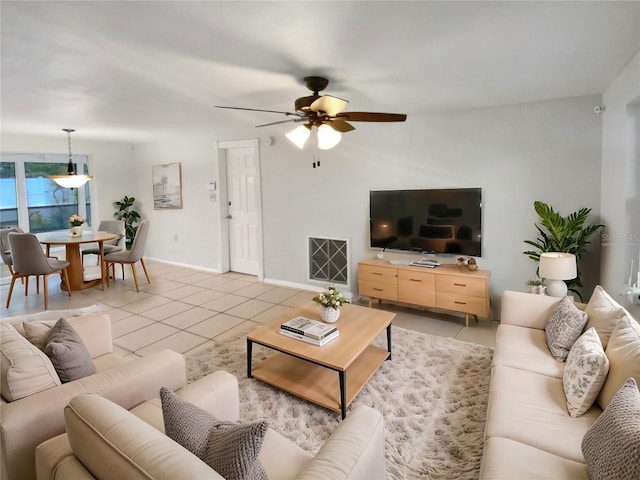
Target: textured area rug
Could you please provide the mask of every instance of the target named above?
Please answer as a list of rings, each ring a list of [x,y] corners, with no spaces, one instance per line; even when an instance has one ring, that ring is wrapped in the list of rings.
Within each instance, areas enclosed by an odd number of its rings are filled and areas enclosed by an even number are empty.
[[[356,405],[363,404],[377,409],[384,414],[387,469],[387,479],[477,479],[483,450],[483,439],[488,397],[492,348],[393,327],[392,360],[386,361],[351,404],[347,413]],[[243,335],[187,357],[187,374],[189,383],[216,370],[225,370],[235,375],[239,381],[242,422],[265,418],[272,428],[290,439],[309,452],[315,453],[340,423],[340,415],[278,390],[257,380],[246,378],[246,341]],[[254,364],[274,352],[254,344]],[[386,337],[382,334],[374,343],[386,349]]]

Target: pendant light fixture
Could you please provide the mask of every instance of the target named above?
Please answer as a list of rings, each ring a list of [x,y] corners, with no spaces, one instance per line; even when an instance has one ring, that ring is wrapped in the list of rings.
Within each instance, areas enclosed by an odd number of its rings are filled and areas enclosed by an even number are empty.
[[[87,175],[78,175],[74,167],[71,145],[71,139],[70,134],[76,130],[72,129],[63,129],[63,131],[67,132],[68,142],[68,158],[67,175],[54,175],[47,177],[53,180],[62,187],[67,188],[76,188],[81,186],[94,177]]]

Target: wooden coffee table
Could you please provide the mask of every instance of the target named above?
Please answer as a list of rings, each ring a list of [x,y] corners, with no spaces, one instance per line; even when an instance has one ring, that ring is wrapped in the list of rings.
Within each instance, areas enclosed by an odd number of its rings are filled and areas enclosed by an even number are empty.
[[[247,337],[247,373],[249,378],[255,378],[282,390],[339,413],[345,418],[347,407],[386,359],[391,359],[391,326],[395,313],[348,304],[343,306],[339,320],[335,324],[341,334],[337,339],[321,347],[279,334],[281,323],[297,316],[320,320],[319,306],[310,302],[251,332]],[[257,365],[252,366],[252,348],[254,343],[267,347],[277,352]],[[385,329],[387,330],[387,350],[372,346],[371,342]]]

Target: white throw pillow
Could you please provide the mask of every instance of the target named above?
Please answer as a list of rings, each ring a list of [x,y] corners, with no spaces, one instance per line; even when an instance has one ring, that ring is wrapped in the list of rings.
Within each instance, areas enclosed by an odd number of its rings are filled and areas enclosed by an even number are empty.
[[[0,387],[3,398],[9,402],[52,388],[61,384],[60,380],[49,358],[35,346],[17,332],[13,326],[5,322],[0,322]]]
[[[606,356],[599,337],[595,329],[591,327],[575,342],[568,355],[566,362],[566,366],[563,377],[563,386],[567,401],[567,406],[570,416],[575,418],[582,415],[590,409],[604,384],[609,368],[609,362]]]
[[[615,394],[622,386],[628,378],[632,377],[640,384],[640,324],[634,319],[626,315],[623,319],[618,322],[611,335],[609,342],[605,351],[610,363],[609,373],[600,393],[597,400],[600,407],[604,410],[608,405]]]
[[[597,285],[585,309],[588,318],[585,327],[585,331],[591,327],[595,328],[600,338],[603,348],[606,348],[612,332],[618,322],[625,316],[625,312],[623,308],[611,298],[601,286]]]

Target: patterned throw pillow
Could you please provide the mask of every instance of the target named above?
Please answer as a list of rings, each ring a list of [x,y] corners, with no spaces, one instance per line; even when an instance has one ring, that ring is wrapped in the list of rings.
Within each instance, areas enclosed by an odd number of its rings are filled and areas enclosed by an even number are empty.
[[[545,329],[546,341],[553,357],[560,362],[564,362],[571,348],[582,332],[583,328],[587,321],[587,314],[577,308],[569,297],[565,296],[557,305],[549,320]]]
[[[207,412],[184,400],[164,386],[160,391],[160,395],[166,435],[201,459],[227,480],[268,480],[258,458],[268,427],[267,422],[263,420],[249,424],[238,424],[219,420]]]
[[[640,478],[640,395],[637,384],[633,378],[629,378],[617,392],[602,414],[589,429],[583,438],[581,446],[583,455],[586,462],[589,476],[591,480],[636,480]]]
[[[579,337],[571,349],[567,357],[563,380],[564,391],[567,399],[567,405],[570,416],[575,418],[580,416],[590,409],[600,391],[609,371],[609,363],[596,330],[592,327]]]

